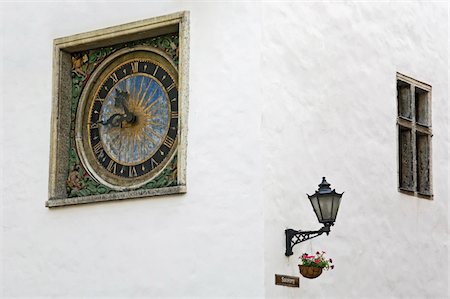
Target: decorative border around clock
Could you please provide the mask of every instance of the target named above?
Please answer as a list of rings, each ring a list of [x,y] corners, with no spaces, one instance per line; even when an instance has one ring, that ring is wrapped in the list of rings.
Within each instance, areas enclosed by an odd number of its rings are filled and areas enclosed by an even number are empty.
[[[97,182],[81,164],[79,154],[75,147],[75,132],[76,114],[81,96],[82,91],[87,88],[87,80],[93,77],[96,69],[109,58],[117,52],[127,48],[132,49],[139,47],[152,48],[159,53],[163,52],[166,59],[173,62],[172,66],[178,70],[179,51],[179,33],[177,32],[142,40],[133,41],[116,45],[88,50],[79,52],[71,53],[72,61],[72,88],[71,111],[71,125],[70,132],[68,177],[66,183],[68,197],[78,197],[117,192],[110,188]],[[177,153],[160,174],[140,188],[149,189],[169,187],[178,185],[177,170]]]
[[[110,189],[113,191],[121,191],[129,189],[136,190],[139,188],[144,188],[151,182],[159,177],[168,166],[170,171],[174,171],[174,174],[169,173],[169,176],[176,178],[177,176],[177,167],[171,167],[172,162],[176,157],[176,149],[171,149],[165,162],[161,164],[156,173],[152,175],[150,179],[148,178],[144,181],[136,182],[131,186],[115,186],[105,180],[99,175],[95,171],[93,166],[89,162],[88,156],[89,154],[83,150],[83,143],[87,141],[82,139],[84,123],[78,122],[75,126],[75,145],[76,143],[78,157],[88,174],[96,180],[100,185]],[[139,51],[151,52],[156,56],[161,58],[170,63],[174,70],[177,70],[177,67],[166,53],[158,49],[151,47],[139,45],[140,46],[125,47],[112,53],[102,61],[96,69],[90,75],[91,80],[87,82],[82,93],[79,98],[78,109],[76,113],[76,118],[81,120],[85,111],[84,107],[91,89],[98,77],[111,62],[124,55]],[[176,185],[176,179],[175,182],[169,182],[169,186]],[[175,138],[177,145],[178,147],[178,138]],[[176,76],[176,83],[179,76]]]
[[[181,12],[131,23],[57,39],[54,42],[53,79],[53,90],[50,159],[49,182],[49,198],[46,203],[46,207],[52,207],[85,203],[106,201],[180,193],[186,193],[186,156],[187,138],[188,88],[189,36],[189,11]],[[180,114],[178,135],[179,139],[177,153],[175,162],[177,170],[177,185],[163,188],[133,190],[103,194],[74,197],[68,197],[66,187],[67,176],[70,170],[67,162],[69,158],[71,115],[72,83],[71,73],[72,65],[72,53],[111,46],[123,43],[132,43],[138,40],[148,39],[168,34],[178,31],[179,39],[178,70],[179,82],[179,108]]]

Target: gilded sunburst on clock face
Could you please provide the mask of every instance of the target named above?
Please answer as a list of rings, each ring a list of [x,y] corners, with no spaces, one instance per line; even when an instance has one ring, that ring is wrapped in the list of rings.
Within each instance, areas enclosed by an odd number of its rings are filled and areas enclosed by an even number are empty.
[[[132,75],[117,84],[111,92],[107,95],[99,112],[100,118],[99,134],[94,130],[90,130],[93,134],[92,139],[97,138],[103,140],[105,153],[115,161],[124,165],[134,165],[145,162],[154,154],[169,129],[170,111],[169,99],[162,86],[159,85],[155,79],[150,76],[140,75]],[[122,169],[112,172],[121,176],[128,176]],[[145,173],[145,164],[140,167]],[[99,161],[102,162],[107,157],[105,156]]]
[[[119,52],[103,63],[93,75],[92,83],[81,96],[80,105],[77,115],[77,129],[76,138],[77,146],[83,165],[96,180],[109,187],[118,190],[138,188],[153,178],[168,162],[176,150],[178,130],[178,100],[177,75],[176,68],[161,54],[152,50],[138,49],[132,50],[128,49],[123,52]]]

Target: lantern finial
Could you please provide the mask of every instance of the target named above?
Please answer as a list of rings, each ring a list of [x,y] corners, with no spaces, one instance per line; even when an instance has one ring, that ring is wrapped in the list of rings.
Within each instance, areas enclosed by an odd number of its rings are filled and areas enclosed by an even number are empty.
[[[330,184],[327,182],[325,177],[323,177],[322,180],[321,184],[317,185],[319,186],[319,193],[324,194],[322,193],[327,193],[331,192]]]

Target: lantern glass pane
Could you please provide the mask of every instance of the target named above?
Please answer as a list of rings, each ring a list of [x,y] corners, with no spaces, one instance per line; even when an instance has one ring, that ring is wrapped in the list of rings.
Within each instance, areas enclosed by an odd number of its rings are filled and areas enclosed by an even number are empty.
[[[319,204],[321,209],[323,221],[326,222],[332,221],[334,220],[332,217],[332,210],[333,196],[329,196],[325,195],[326,196],[320,196],[319,200]]]
[[[333,199],[333,205],[332,216],[334,220],[336,220],[337,214],[341,199],[342,196],[340,195],[335,195]]]
[[[320,209],[317,196],[311,196],[309,198],[313,207],[315,213],[317,217],[319,222],[323,221],[322,220],[322,217],[320,211]]]

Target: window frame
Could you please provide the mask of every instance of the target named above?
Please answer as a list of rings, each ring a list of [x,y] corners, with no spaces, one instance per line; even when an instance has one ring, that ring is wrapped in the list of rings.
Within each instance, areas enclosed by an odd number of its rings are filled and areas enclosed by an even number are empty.
[[[408,76],[397,72],[396,75],[396,81],[397,95],[396,99],[397,109],[396,123],[397,131],[397,183],[399,192],[405,194],[427,199],[433,199],[432,168],[432,90],[432,86]],[[402,129],[411,130],[412,164],[412,177],[413,189],[411,190],[403,187],[401,183],[402,179],[401,167],[401,155],[400,132]],[[417,135],[427,136],[427,142],[426,147],[428,151],[428,176],[429,192],[424,192],[420,190],[419,182],[418,165],[419,164]],[[410,101],[411,119],[401,116],[399,95],[398,91],[399,81],[410,86]],[[416,97],[419,93],[426,94],[426,107],[425,111],[427,120],[427,125],[418,121],[416,112],[417,108]]]

